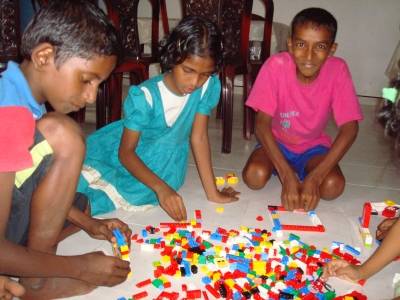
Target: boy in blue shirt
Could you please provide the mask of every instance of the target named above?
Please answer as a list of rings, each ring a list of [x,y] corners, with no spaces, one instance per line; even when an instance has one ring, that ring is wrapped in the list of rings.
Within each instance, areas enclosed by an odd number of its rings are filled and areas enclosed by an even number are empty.
[[[119,228],[128,238],[131,233],[127,225],[116,219],[102,220],[90,218],[90,208],[84,196],[75,192],[85,152],[84,136],[78,125],[64,114],[77,110],[95,101],[99,84],[107,78],[116,64],[120,47],[113,27],[102,12],[89,1],[79,0],[52,1],[37,13],[23,34],[21,46],[22,64],[9,62],[7,68],[0,76],[0,259],[0,273],[20,277],[28,299],[42,299],[66,297],[86,293],[100,285],[112,286],[123,282],[130,271],[129,262],[97,252],[74,256],[56,256],[57,244],[66,237],[80,229],[85,230],[92,238],[112,240],[112,229]],[[56,112],[45,113],[44,102],[50,103]],[[0,295],[8,290],[0,288]]]

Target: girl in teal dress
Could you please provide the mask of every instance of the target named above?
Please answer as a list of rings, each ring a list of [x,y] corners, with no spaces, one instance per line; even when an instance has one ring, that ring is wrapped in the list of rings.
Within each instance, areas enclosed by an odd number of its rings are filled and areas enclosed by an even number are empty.
[[[124,118],[105,127],[90,135],[87,141],[87,153],[78,190],[88,196],[93,214],[105,213],[120,208],[132,211],[142,210],[158,204],[175,220],[183,220],[187,218],[183,198],[176,192],[184,183],[187,167],[189,149],[191,145],[202,184],[208,200],[220,203],[225,203],[237,200],[239,193],[231,188],[217,189],[212,168],[210,148],[207,129],[209,115],[218,102],[221,88],[216,72],[222,61],[221,36],[216,26],[208,20],[194,15],[183,19],[171,33],[161,52],[161,64],[165,72],[138,85],[131,87],[124,102]]]

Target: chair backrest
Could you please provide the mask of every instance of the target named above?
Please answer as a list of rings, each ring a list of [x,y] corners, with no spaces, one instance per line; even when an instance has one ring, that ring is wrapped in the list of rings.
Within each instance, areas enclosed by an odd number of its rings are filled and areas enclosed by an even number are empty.
[[[136,58],[140,58],[142,54],[142,50],[139,39],[138,20],[138,12],[139,0],[103,0],[106,7],[109,18],[117,29],[120,35],[122,41],[123,53],[124,57]],[[160,4],[159,0],[149,0],[152,8],[152,32],[151,53],[153,57],[157,57],[158,55],[159,20],[160,8]]]
[[[6,64],[10,59],[16,61],[19,59],[20,37],[19,1],[0,1],[0,67],[0,72],[5,68]]]
[[[225,63],[241,62],[242,63],[247,60],[249,45],[249,39],[252,5],[254,0],[181,0],[183,15],[199,15],[207,18],[215,22],[219,27],[223,35],[224,55],[224,59]]]

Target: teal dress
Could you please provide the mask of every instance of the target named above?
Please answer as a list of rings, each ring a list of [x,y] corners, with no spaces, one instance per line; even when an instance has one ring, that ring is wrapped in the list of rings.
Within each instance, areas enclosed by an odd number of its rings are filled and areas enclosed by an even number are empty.
[[[196,113],[208,115],[218,103],[221,88],[218,77],[214,75],[209,78],[208,84],[194,91],[189,97],[184,107],[173,124],[168,126],[165,118],[163,104],[158,84],[163,78],[162,74],[146,81],[139,85],[131,87],[123,105],[124,118],[108,125],[90,135],[87,140],[87,152],[78,187],[78,191],[87,195],[90,201],[92,213],[94,215],[105,213],[121,208],[130,211],[145,210],[151,206],[158,205],[158,200],[155,193],[129,173],[118,159],[118,151],[124,127],[141,133],[136,150],[136,153],[144,163],[150,169],[176,191],[183,185],[187,169],[191,130]],[[145,93],[150,92],[152,101],[148,102],[149,95]]]

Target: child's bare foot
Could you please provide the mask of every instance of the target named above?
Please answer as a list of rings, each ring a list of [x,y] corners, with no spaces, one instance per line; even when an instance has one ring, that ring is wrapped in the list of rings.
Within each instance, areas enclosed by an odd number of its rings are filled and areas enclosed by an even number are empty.
[[[86,282],[74,279],[68,278],[22,278],[19,282],[25,287],[26,291],[25,295],[20,299],[29,300],[42,300],[62,298],[69,297],[86,294],[90,292],[97,287]]]

